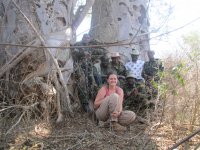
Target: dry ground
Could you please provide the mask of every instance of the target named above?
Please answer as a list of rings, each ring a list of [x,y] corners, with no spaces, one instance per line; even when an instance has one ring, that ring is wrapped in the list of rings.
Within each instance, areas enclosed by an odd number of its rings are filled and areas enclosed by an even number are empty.
[[[172,134],[170,128],[165,126],[161,124],[154,124],[154,126],[148,127],[145,125],[138,122],[131,126],[130,130],[124,133],[116,133],[112,131],[108,128],[101,128],[102,123],[101,121],[99,126],[97,126],[90,120],[88,118],[88,114],[80,112],[76,112],[74,118],[66,118],[64,122],[60,124],[50,123],[48,124],[40,121],[36,122],[31,122],[27,128],[27,122],[25,128],[21,125],[15,130],[10,134],[6,136],[1,136],[0,142],[0,149],[21,150],[43,150],[41,149],[48,150],[141,150],[145,149],[148,150],[164,150],[173,145],[176,140],[177,142],[176,136]],[[192,145],[197,146],[200,141],[200,136],[198,135],[195,139],[191,140],[188,145]],[[178,132],[186,132],[187,128],[179,128]],[[183,147],[179,149],[184,149]]]

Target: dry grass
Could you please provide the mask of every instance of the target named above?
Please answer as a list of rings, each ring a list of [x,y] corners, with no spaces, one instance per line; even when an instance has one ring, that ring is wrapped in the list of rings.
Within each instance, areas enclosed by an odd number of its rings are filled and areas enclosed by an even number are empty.
[[[195,107],[199,102],[197,93],[193,90],[196,85],[193,83],[197,80],[190,74],[195,72],[191,72],[183,75],[185,82],[184,87],[171,72],[172,68],[179,62],[171,62],[166,65],[165,77],[164,76],[160,92],[163,92],[160,98],[159,105],[156,110],[147,112],[146,118],[149,122],[149,126],[137,122],[131,127],[129,131],[123,134],[117,134],[111,131],[97,126],[89,120],[87,114],[83,114],[81,110],[75,112],[75,116],[72,118],[68,116],[62,123],[58,124],[55,123],[56,113],[55,101],[54,97],[49,97],[47,91],[47,95],[43,94],[40,90],[41,83],[49,85],[46,79],[41,82],[36,82],[38,80],[33,80],[32,86],[20,92],[21,88],[14,88],[13,92],[8,92],[9,88],[20,85],[20,80],[15,80],[27,76],[13,70],[16,75],[11,77],[19,77],[11,81],[1,80],[2,87],[7,87],[7,89],[1,89],[1,96],[3,99],[0,106],[1,108],[0,112],[1,118],[0,122],[1,126],[1,138],[0,140],[2,149],[84,149],[125,149],[137,149],[154,149],[165,150],[173,145],[200,127],[199,108]],[[198,134],[181,145],[178,149],[198,149],[200,141],[200,136]],[[48,116],[37,102],[41,104],[41,100],[47,104],[50,116]],[[195,122],[191,122],[195,112],[194,109],[197,109]],[[28,67],[21,67],[26,69]]]

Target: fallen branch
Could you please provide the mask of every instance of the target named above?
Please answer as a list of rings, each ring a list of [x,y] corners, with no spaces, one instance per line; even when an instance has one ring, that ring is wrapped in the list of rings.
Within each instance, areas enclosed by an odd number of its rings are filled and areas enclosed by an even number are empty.
[[[1,66],[0,73],[0,77],[2,77],[6,72],[11,70],[16,65],[25,57],[33,51],[33,48],[29,47],[29,48],[24,49],[18,53],[8,62],[2,67]],[[33,45],[37,45],[41,43],[37,40],[35,40],[31,42],[28,44],[32,43]]]
[[[200,133],[200,127],[198,130],[191,134],[186,137],[179,142],[174,145],[170,148],[167,150],[172,150],[176,148],[183,143],[187,141],[194,136],[199,133]]]
[[[37,103],[32,104],[29,106],[15,105],[4,108],[0,110],[0,112],[2,112],[9,109],[14,108],[19,108],[24,110],[25,111],[26,111],[38,105],[39,103],[40,102],[35,102]]]
[[[24,111],[21,115],[17,122],[6,132],[6,135],[10,133],[14,128],[16,126],[18,125],[16,124],[20,124],[19,123],[24,115],[25,115],[26,111]]]

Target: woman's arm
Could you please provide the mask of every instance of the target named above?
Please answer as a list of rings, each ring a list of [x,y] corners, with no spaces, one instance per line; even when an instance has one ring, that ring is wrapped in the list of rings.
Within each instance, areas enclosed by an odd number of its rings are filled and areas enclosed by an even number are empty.
[[[123,107],[124,93],[122,88],[119,88],[118,92],[120,103],[120,107],[119,110],[121,114],[121,112]]]
[[[104,85],[98,92],[97,96],[96,96],[94,104],[94,108],[96,109],[100,106],[103,101],[101,101],[105,98],[106,92]]]

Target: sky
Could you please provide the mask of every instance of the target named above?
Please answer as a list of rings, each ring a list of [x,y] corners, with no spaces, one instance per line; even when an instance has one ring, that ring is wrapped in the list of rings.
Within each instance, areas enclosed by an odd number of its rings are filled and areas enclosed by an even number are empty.
[[[183,0],[172,0],[171,2],[172,8],[172,12],[168,19],[167,24],[166,22],[167,30],[170,31],[175,30],[177,31],[172,32],[158,40],[155,39],[150,41],[151,45],[151,49],[155,51],[156,53],[156,57],[161,58],[166,58],[170,55],[176,55],[177,57],[177,53],[181,53],[177,50],[179,49],[178,43],[179,45],[181,42],[181,37],[188,34],[193,31],[195,31],[200,32],[200,8],[199,10],[200,4],[200,0],[188,0],[190,1],[185,0],[183,3]],[[160,31],[160,32],[152,34],[151,33],[151,37],[153,37],[163,33],[165,33],[165,31]],[[176,30],[176,29],[181,27],[185,25],[186,26],[178,30]],[[192,24],[186,25],[186,23],[187,24],[190,23]],[[193,20],[197,19],[196,21]],[[194,21],[193,23],[190,22]]]
[[[157,8],[156,9],[164,10],[159,12],[161,17],[161,18],[155,15],[157,12],[152,15],[150,13],[150,22],[151,26],[150,30],[154,29],[155,28],[156,29],[155,25],[159,26],[163,21],[167,20],[159,31],[151,34],[151,38],[157,36],[160,38],[154,38],[150,41],[151,49],[155,51],[155,57],[160,58],[166,58],[171,55],[177,55],[177,49],[179,49],[178,44],[181,43],[181,36],[186,35],[192,31],[196,31],[200,32],[200,0],[168,0],[163,0],[163,3],[167,2],[167,5],[163,5],[163,7],[160,7],[160,5],[156,6]],[[89,31],[90,25],[90,18],[86,17],[79,27],[77,31],[77,41],[81,40],[82,36],[83,33],[87,33]],[[172,32],[170,33],[161,37],[161,36],[158,35],[168,32],[168,31],[174,31]],[[196,21],[188,25],[185,24],[187,24],[191,22],[198,18]],[[170,12],[171,12],[169,15],[169,3],[171,7]],[[184,25],[187,25],[186,26],[178,30],[176,30]],[[160,0],[155,0],[159,3]]]
[[[78,28],[76,32],[77,32],[77,41],[80,41],[84,33],[88,33],[90,28],[90,24],[91,18],[87,17],[82,21],[82,22]]]

